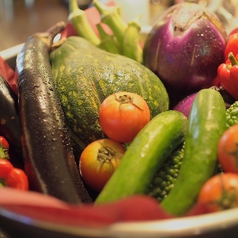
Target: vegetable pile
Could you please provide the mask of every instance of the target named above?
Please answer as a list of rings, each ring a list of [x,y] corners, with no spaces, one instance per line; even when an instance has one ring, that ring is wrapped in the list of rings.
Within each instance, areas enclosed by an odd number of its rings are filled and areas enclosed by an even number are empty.
[[[21,190],[28,190],[29,188],[29,182],[27,177],[25,173],[22,169],[14,167],[10,160],[9,153],[9,142],[2,136],[0,136],[0,187],[6,186],[9,187]]]
[[[133,203],[133,199],[142,203],[146,202],[155,204],[161,214],[147,215],[148,219],[158,218],[164,219],[220,211],[237,207],[238,171],[237,155],[238,115],[238,85],[237,60],[236,29],[227,36],[226,30],[217,16],[196,3],[180,3],[171,7],[156,22],[144,43],[140,41],[140,29],[139,18],[127,23],[121,18],[119,5],[106,6],[95,0],[93,4],[100,15],[100,22],[93,29],[88,20],[85,12],[78,8],[76,0],[71,0],[69,8],[69,23],[59,22],[45,32],[35,34],[29,38],[17,56],[15,77],[17,85],[8,83],[11,75],[1,72],[1,89],[0,136],[0,187],[12,187],[36,192],[40,194],[46,194],[66,203],[71,208],[90,208],[96,211],[108,206],[118,211]],[[144,205],[143,212],[134,216],[128,215],[124,220],[144,220]],[[70,25],[75,31],[74,37],[67,32]],[[55,38],[60,34],[61,38],[55,43]],[[13,172],[19,176],[16,182]]]

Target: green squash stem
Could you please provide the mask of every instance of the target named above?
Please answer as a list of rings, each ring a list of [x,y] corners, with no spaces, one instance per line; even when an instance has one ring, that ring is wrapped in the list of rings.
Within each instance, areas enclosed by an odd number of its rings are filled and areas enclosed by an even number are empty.
[[[84,38],[89,41],[93,44],[97,46],[100,44],[100,40],[99,38],[94,31],[89,23],[85,12],[78,7],[78,5],[77,0],[70,0],[69,3],[69,12],[68,21],[72,23],[78,35]]]

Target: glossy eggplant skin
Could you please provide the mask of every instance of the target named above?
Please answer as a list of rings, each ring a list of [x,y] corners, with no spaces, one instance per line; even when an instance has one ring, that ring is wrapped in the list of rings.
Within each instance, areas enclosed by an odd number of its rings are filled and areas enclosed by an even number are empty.
[[[18,98],[17,96],[6,80],[0,75],[0,135],[5,137],[7,140],[10,146],[10,159],[12,163],[13,163],[15,167],[23,168],[23,158],[21,142],[21,129],[18,111]]]
[[[16,67],[18,74],[18,89],[19,111],[20,119],[22,130],[22,140],[25,170],[28,176],[30,184],[30,189],[56,197],[71,204],[86,203],[93,202],[81,179],[75,160],[68,130],[61,105],[54,85],[51,70],[49,55],[53,40],[56,35],[63,30],[65,26],[65,22],[59,22],[44,33],[37,33],[29,38],[21,51],[17,56]]]
[[[224,60],[224,51],[226,46],[227,36],[225,28],[220,20],[211,10],[191,1],[183,1],[182,3],[176,4],[170,7],[157,19],[148,35],[143,48],[143,64],[154,72],[161,80],[164,84],[170,96],[170,104],[176,103],[187,96],[200,90],[201,89],[211,87],[217,74],[217,68]]]

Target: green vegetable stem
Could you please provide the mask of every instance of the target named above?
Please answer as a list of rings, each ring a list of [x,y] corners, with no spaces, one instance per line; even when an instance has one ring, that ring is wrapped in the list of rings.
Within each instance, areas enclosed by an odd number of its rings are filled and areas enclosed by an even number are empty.
[[[139,42],[140,37],[140,33],[141,27],[139,23],[141,16],[138,17],[138,18],[129,22],[128,25],[127,29],[126,29],[124,38],[123,43],[123,55],[124,55],[137,61],[141,63],[142,63],[143,55],[142,47],[141,46]]]
[[[99,46],[100,48],[112,53],[119,54],[121,53],[118,45],[117,38],[116,40],[115,36],[107,34],[102,27],[103,26],[99,23],[96,25],[100,36],[101,42]]]
[[[77,0],[70,0],[69,3],[69,12],[68,21],[70,21],[73,25],[78,35],[86,39],[92,43],[97,46],[100,44],[100,40],[99,38],[94,31],[89,23],[85,12],[78,7],[78,5]]]
[[[127,28],[127,24],[123,19],[120,13],[120,8],[117,6],[108,6],[104,5],[97,0],[94,0],[93,3],[96,8],[100,14],[101,18],[101,22],[102,22],[110,27],[118,41],[119,45],[122,47],[124,39],[125,32]]]

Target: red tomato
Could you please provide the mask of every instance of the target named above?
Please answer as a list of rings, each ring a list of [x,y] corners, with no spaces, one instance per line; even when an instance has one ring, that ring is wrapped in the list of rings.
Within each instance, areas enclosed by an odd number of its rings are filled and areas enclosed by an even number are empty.
[[[0,137],[0,145],[1,145],[8,150],[9,150],[9,144],[5,137],[1,136]]]
[[[150,118],[150,110],[145,100],[139,95],[134,93],[126,92],[118,92],[107,97],[102,103],[100,107],[99,114],[99,120],[102,128],[106,135],[110,138],[114,140],[122,143],[126,143],[131,142],[141,129],[149,122]]]
[[[12,164],[11,164],[9,160],[4,159],[0,159],[0,180],[3,179],[5,179],[8,175],[14,168]],[[0,184],[1,186],[1,181]]]
[[[205,183],[200,191],[198,198],[198,203],[205,204],[207,205],[207,209],[212,212],[220,211],[223,210],[233,208],[238,206],[238,174],[228,173],[223,173],[215,175],[211,178]]]
[[[218,146],[218,160],[223,170],[226,172],[238,173],[238,124],[235,124],[226,130],[221,137]]]
[[[234,34],[238,33],[238,28],[235,28],[229,33],[228,38]]]
[[[237,55],[238,53],[238,33],[234,33],[230,35],[227,42],[224,54],[225,54],[225,60],[228,59],[228,54],[231,52],[233,52],[234,55]]]
[[[6,178],[6,183],[8,187],[10,187],[22,190],[27,190],[29,189],[28,178],[24,171],[18,168],[14,168],[8,175]]]
[[[92,189],[98,192],[100,192],[115,170],[118,166],[122,157],[125,152],[123,145],[110,139],[101,139],[93,142],[88,145],[83,151],[80,157],[79,163],[79,167],[81,175],[85,183]]]

